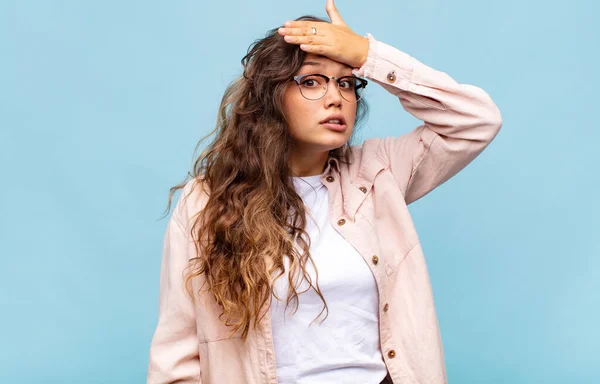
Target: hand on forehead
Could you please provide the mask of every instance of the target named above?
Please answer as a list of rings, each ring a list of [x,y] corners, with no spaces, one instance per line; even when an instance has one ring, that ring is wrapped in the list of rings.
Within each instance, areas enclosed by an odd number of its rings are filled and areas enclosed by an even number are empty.
[[[368,38],[360,36],[353,32],[344,22],[336,8],[333,0],[327,0],[326,9],[332,23],[301,20],[297,21],[286,21],[283,28],[279,28],[278,33],[283,36],[285,41],[291,44],[299,45],[302,50],[308,53],[324,56],[339,63],[343,63],[352,68],[359,68],[366,62],[369,48],[369,42]]]

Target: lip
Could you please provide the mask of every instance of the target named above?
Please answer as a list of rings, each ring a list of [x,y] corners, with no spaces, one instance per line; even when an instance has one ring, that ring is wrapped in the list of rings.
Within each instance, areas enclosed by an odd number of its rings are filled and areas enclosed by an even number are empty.
[[[346,125],[344,124],[338,124],[326,123],[322,123],[320,124],[331,130],[339,132],[344,132],[346,129]]]
[[[343,132],[345,131],[347,126],[346,125],[345,118],[340,114],[332,114],[326,118],[321,121],[320,124],[329,129],[335,131],[339,132]],[[332,120],[334,119],[337,119],[342,123],[340,124],[327,123],[327,121]]]
[[[325,124],[327,121],[336,119],[341,121],[341,125],[345,125],[346,123],[344,116],[341,114],[333,114],[329,116],[321,121],[320,120],[320,124]]]

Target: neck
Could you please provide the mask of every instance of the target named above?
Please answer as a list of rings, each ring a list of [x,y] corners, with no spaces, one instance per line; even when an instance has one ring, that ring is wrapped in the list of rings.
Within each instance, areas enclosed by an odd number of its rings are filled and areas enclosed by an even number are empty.
[[[290,169],[292,176],[301,177],[319,175],[323,173],[329,156],[329,151],[323,152],[308,153],[305,151],[301,153],[293,152],[290,159]]]

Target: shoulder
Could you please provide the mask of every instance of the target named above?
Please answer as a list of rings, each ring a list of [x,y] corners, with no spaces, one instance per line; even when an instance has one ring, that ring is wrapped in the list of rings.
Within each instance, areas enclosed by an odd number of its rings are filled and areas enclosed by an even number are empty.
[[[189,229],[203,209],[208,201],[209,195],[208,187],[198,178],[193,178],[185,184],[179,197],[173,213],[173,218],[179,222],[183,227],[184,229],[189,230]]]
[[[383,155],[383,148],[385,139],[379,138],[370,138],[365,140],[360,144],[351,146],[352,155],[351,156],[351,163],[354,167],[361,168],[361,164],[363,167],[367,163],[375,161],[380,162],[384,161],[385,159]]]

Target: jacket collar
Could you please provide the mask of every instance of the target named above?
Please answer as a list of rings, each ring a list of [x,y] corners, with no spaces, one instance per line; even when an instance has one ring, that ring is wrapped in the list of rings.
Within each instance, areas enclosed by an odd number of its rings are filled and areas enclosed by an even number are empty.
[[[329,157],[327,161],[327,165],[324,171],[325,175],[326,174],[331,170],[332,170],[338,173],[340,172],[340,168],[338,160],[332,157]]]

